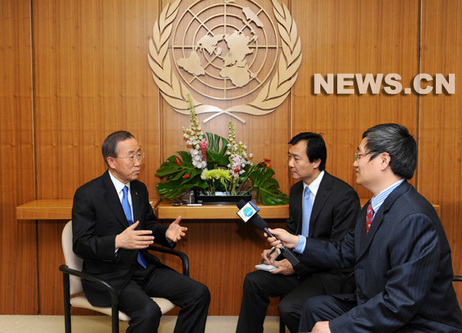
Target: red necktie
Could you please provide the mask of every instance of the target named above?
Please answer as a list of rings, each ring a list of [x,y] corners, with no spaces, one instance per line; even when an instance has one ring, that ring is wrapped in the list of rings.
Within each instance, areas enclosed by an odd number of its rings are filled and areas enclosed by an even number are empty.
[[[367,208],[366,221],[366,232],[367,234],[369,230],[371,225],[372,219],[374,212],[372,208],[371,202],[370,202]]]

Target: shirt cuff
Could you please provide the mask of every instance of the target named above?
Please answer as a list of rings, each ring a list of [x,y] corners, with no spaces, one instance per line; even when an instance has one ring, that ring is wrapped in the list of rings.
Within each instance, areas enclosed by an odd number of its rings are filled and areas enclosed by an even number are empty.
[[[294,247],[294,252],[301,254],[304,252],[306,245],[306,237],[302,235],[298,235],[299,237],[298,243],[297,244],[295,248]]]

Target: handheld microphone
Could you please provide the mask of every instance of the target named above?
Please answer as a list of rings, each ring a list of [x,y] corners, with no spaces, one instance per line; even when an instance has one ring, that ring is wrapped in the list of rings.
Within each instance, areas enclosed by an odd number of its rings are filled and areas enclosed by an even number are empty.
[[[258,215],[259,208],[251,201],[246,203],[244,200],[240,200],[236,205],[240,209],[237,214],[244,222],[250,221],[254,226],[261,230],[265,231],[268,236],[278,238],[274,235],[268,230],[266,221]],[[281,254],[294,266],[298,264],[299,260],[292,251],[285,247],[285,246],[281,241]]]
[[[255,210],[251,216],[247,221],[244,220],[244,222],[250,221],[248,222],[250,222],[257,228],[264,231],[271,237],[275,237],[278,239],[277,237],[270,233],[268,229],[267,230],[267,225],[266,221],[261,218],[258,214],[256,209],[259,209],[253,204],[254,203],[250,204]],[[243,200],[241,200],[236,204],[239,209],[242,210],[247,203]],[[238,214],[241,218],[242,220],[242,216]]]

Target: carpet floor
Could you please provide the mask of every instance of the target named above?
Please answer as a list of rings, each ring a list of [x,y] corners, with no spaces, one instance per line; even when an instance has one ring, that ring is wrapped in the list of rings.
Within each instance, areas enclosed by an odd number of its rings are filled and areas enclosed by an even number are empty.
[[[0,315],[0,333],[60,333],[64,332],[64,316],[51,316],[39,315],[35,316],[13,315]],[[107,316],[78,316],[74,315],[72,318],[72,333],[98,333],[111,332],[111,319]],[[209,316],[208,318],[205,333],[234,333],[236,328],[237,320],[237,316]],[[168,333],[173,331],[176,320],[176,316],[162,316],[158,333]],[[266,317],[264,328],[264,333],[279,333],[279,317],[275,316]],[[126,322],[120,322],[120,332],[125,332],[128,325]]]

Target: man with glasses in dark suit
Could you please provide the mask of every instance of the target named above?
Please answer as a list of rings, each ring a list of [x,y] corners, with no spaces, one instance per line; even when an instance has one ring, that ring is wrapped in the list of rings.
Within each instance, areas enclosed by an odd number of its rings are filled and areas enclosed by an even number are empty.
[[[364,207],[358,217],[355,229],[349,232],[341,243],[310,239],[299,252],[303,254],[302,261],[311,266],[325,268],[339,268],[354,267],[356,283],[356,294],[321,296],[308,299],[304,305],[299,331],[316,333],[371,332],[392,332],[409,333],[414,332],[439,333],[462,332],[462,315],[452,283],[453,275],[451,252],[443,226],[433,206],[406,181],[413,176],[417,162],[417,144],[406,128],[397,124],[381,124],[368,129],[363,134],[353,166],[356,171],[357,182],[372,193],[372,198]],[[271,230],[280,240],[273,238],[268,239],[273,246],[281,246],[281,240],[287,248],[295,248],[298,238],[282,229]]]

